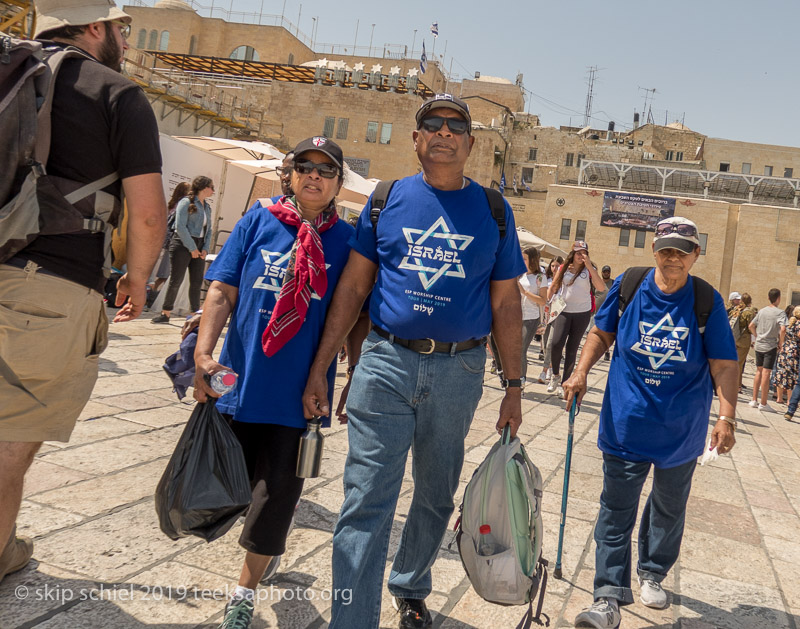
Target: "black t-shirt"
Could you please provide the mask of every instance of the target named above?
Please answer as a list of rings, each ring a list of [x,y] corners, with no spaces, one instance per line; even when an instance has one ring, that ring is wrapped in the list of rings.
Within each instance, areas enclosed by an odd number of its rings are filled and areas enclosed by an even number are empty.
[[[121,179],[149,173],[160,173],[162,164],[157,124],[151,107],[142,90],[129,79],[91,59],[69,59],[64,61],[57,78],[53,100],[51,146],[47,168],[47,173],[83,183],[89,183],[117,171],[120,179],[103,190],[121,198]],[[18,258],[34,261],[44,269],[72,281],[102,292],[105,282],[103,271],[105,260],[103,248],[104,234],[77,233],[51,236],[40,236],[18,254]]]

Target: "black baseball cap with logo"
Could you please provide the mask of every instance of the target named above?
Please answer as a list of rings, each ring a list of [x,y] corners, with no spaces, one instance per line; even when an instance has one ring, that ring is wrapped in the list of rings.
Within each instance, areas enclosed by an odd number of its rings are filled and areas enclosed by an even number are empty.
[[[341,147],[333,141],[322,136],[315,136],[301,141],[293,150],[295,160],[299,159],[302,153],[310,151],[318,151],[323,153],[332,159],[338,167],[343,168],[343,153]]]
[[[469,108],[466,102],[450,94],[442,93],[434,96],[423,103],[418,110],[415,117],[418,128],[423,118],[433,110],[439,108],[446,108],[451,109],[461,114],[469,124],[471,129],[472,121]]]

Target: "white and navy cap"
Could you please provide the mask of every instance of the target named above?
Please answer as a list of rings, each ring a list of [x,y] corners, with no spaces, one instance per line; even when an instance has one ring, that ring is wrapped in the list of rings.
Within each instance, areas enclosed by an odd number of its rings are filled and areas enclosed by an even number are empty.
[[[696,224],[687,218],[675,216],[663,220],[658,223],[656,227],[654,241],[654,251],[670,248],[676,249],[686,253],[690,253],[694,252],[696,247],[700,246],[697,227]],[[673,225],[672,230],[665,232],[668,228],[658,229],[665,225]]]

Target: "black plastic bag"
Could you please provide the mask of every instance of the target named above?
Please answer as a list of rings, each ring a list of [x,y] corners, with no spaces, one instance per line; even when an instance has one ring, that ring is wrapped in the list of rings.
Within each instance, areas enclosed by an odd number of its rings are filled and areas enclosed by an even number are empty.
[[[227,532],[249,505],[251,498],[251,487],[242,448],[235,434],[216,408],[214,399],[209,397],[209,402],[197,404],[166,467],[155,493],[155,504],[161,530],[173,540],[190,535],[198,536],[210,543]]]

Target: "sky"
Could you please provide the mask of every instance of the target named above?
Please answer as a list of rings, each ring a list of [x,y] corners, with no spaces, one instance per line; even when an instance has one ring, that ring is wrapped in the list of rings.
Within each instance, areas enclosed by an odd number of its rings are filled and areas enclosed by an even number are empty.
[[[527,0],[515,2],[405,0],[398,2],[351,0],[214,0],[215,17],[223,17],[219,10],[283,15],[309,36],[313,33],[317,51],[323,43],[341,44],[352,50],[358,21],[357,46],[393,44],[412,46],[418,51],[424,38],[429,61],[435,48],[430,23],[438,22],[439,36],[435,43],[436,58],[445,52],[442,67],[460,78],[473,78],[475,72],[514,80],[521,71],[526,92],[526,111],[539,115],[542,126],[583,125],[590,67],[598,67],[594,86],[591,125],[604,129],[612,119],[620,131],[631,127],[634,111],[643,112],[647,93],[655,123],[681,121],[691,129],[716,138],[800,147],[800,126],[790,118],[800,102],[796,46],[800,4],[797,0],[673,0],[669,2],[616,0]],[[213,0],[195,0],[196,5],[210,7]]]

